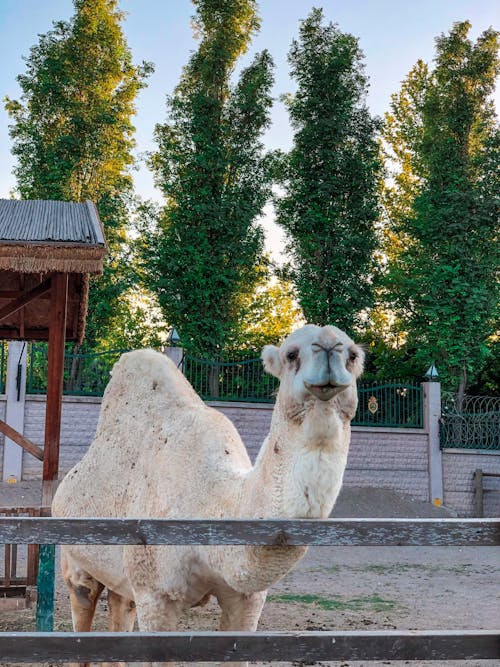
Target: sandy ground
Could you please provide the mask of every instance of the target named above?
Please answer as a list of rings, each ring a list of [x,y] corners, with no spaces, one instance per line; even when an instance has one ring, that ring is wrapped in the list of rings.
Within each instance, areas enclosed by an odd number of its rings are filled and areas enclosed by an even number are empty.
[[[489,547],[471,548],[386,547],[382,548],[340,547],[316,547],[311,549],[298,566],[270,590],[259,628],[263,630],[392,630],[499,629],[500,561],[498,549]],[[451,516],[445,508],[438,509],[387,490],[345,488],[333,513],[338,517],[402,517]],[[194,610],[182,620],[180,630],[216,630],[218,618],[216,603],[211,603],[205,607]],[[499,664],[492,661],[403,662],[366,662],[322,663],[338,667],[389,665],[396,667],[407,665],[466,667],[483,667]],[[34,609],[4,613],[0,616],[0,631],[29,631],[34,629]],[[72,630],[67,594],[58,575],[56,598],[56,630]],[[15,505],[29,505],[33,495],[33,489],[17,487]],[[96,630],[106,630],[106,599],[101,599],[96,616]],[[0,497],[4,505],[11,505],[11,498],[3,493],[1,488]],[[272,663],[281,667],[289,663]]]

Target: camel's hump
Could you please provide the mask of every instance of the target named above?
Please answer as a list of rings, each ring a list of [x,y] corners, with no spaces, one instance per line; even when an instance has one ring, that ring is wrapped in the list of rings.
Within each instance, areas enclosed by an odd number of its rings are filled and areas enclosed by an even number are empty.
[[[105,391],[104,402],[110,393],[121,394],[150,395],[154,392],[173,395],[178,399],[198,402],[202,401],[177,366],[164,354],[151,349],[142,349],[124,353],[115,364],[111,372],[111,378]]]

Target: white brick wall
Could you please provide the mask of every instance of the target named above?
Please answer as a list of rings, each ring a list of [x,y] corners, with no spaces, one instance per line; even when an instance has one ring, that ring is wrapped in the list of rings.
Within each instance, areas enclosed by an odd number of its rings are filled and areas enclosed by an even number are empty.
[[[372,486],[393,489],[421,500],[429,500],[428,437],[426,430],[353,427],[350,451],[344,483],[351,486]],[[474,453],[457,450],[447,450],[443,453],[444,503],[464,516],[472,516],[474,512],[473,472],[477,468],[491,472],[500,472],[500,453]],[[92,439],[96,429],[101,399],[88,397],[63,397],[63,404],[60,461],[60,475],[64,474],[81,459]],[[269,429],[272,411],[272,404],[211,403],[233,421],[249,451],[250,457],[254,459]],[[35,443],[43,447],[45,412],[45,396],[28,396],[26,400],[25,435]],[[37,479],[41,478],[42,464],[25,452],[23,460],[23,479]],[[484,498],[485,514],[491,516],[500,515],[500,493],[486,492]],[[5,414],[5,401],[0,395],[0,418]],[[489,479],[485,484],[486,489],[495,485]],[[0,452],[3,441],[0,437]]]
[[[453,508],[462,516],[475,516],[474,476],[475,469],[480,469],[484,472],[500,474],[500,452],[487,452],[472,450],[446,449],[443,453],[443,468],[444,504]],[[485,478],[483,482],[484,494],[483,498],[484,506],[484,515],[492,517],[500,516],[500,478]]]
[[[429,500],[429,480],[427,446],[427,435],[423,430],[353,427],[347,467],[344,479],[345,484],[353,486],[373,486],[393,489],[399,492],[406,493],[419,500]]]
[[[76,463],[81,459],[93,438],[96,428],[99,414],[101,399],[92,397],[69,397],[63,397],[62,412],[61,442],[59,468],[60,476],[64,474]],[[25,409],[25,435],[36,444],[43,448],[45,421],[45,397],[29,395],[26,400]],[[37,459],[24,452],[23,461],[23,479],[40,479],[42,472],[42,464]]]
[[[429,496],[427,441],[427,433],[420,429],[394,429],[353,427],[347,468],[343,483],[353,486],[375,486],[393,489],[408,494],[417,499],[427,500]],[[253,461],[270,427],[272,405],[260,404],[243,404],[218,402],[210,404],[226,414],[233,421],[246,445]]]

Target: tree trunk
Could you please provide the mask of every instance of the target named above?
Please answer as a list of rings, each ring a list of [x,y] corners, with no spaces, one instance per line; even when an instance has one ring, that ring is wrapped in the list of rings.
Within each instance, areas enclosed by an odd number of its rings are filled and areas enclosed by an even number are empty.
[[[81,358],[79,355],[80,349],[80,345],[75,344],[73,348],[73,355],[72,359],[70,372],[68,380],[68,390],[73,390],[75,389],[80,370],[81,364]]]

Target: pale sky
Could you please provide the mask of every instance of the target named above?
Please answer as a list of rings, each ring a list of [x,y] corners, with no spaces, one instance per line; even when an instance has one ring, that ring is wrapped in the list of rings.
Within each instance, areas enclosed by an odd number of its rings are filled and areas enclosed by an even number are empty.
[[[401,82],[419,58],[431,64],[434,53],[434,38],[450,29],[454,21],[471,20],[473,39],[489,26],[500,28],[500,2],[496,0],[420,0],[416,2],[405,2],[401,0],[328,0],[313,2],[309,0],[261,0],[259,4],[262,27],[240,65],[246,65],[256,52],[265,48],[269,50],[276,64],[274,93],[276,98],[295,89],[288,75],[287,55],[292,39],[298,35],[299,21],[307,16],[313,6],[323,7],[326,20],[337,22],[342,31],[358,36],[365,57],[366,71],[370,79],[368,102],[372,113],[382,115],[388,108],[391,94],[398,90]],[[165,120],[165,98],[173,89],[179,80],[181,69],[196,46],[190,25],[193,7],[189,0],[121,0],[120,7],[128,14],[123,28],[135,63],[145,60],[155,63],[155,71],[137,100],[137,114],[134,120],[138,155],[155,148],[152,139],[155,124]],[[67,19],[73,14],[73,0],[0,0],[0,99],[7,95],[16,99],[20,94],[15,76],[24,72],[25,66],[22,57],[28,55],[30,47],[37,42],[38,34],[48,32],[54,20]],[[0,198],[9,196],[16,183],[11,173],[14,163],[8,131],[8,117],[2,106],[0,113]],[[284,106],[277,99],[272,114],[272,126],[263,138],[267,148],[290,148],[292,135]],[[137,194],[160,201],[162,195],[154,188],[152,175],[143,165],[134,175]],[[283,237],[271,223],[272,214],[267,208],[266,225],[269,245],[278,256]],[[500,109],[500,96],[497,88],[496,103]]]

